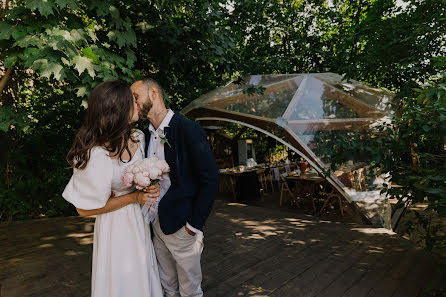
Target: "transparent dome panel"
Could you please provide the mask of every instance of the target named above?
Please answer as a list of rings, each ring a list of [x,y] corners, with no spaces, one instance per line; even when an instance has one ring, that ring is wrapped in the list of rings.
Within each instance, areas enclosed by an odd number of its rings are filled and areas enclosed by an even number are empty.
[[[329,84],[335,88],[342,91],[347,93],[352,96],[356,99],[364,103],[381,111],[388,113],[393,113],[393,109],[392,102],[394,95],[383,90],[376,88],[371,87],[357,81],[353,80],[342,80],[342,76],[332,73],[322,73],[313,76]]]
[[[371,155],[364,149],[364,145],[370,138],[370,133],[367,131],[343,130],[321,131],[302,131],[295,131],[295,135],[303,141],[307,146],[322,162],[326,168],[330,168],[332,173],[342,184],[346,190],[355,195],[361,192],[375,191],[381,189],[385,179],[376,172],[372,172],[370,165],[372,161]]]
[[[302,79],[301,77],[296,77],[278,82],[265,87],[261,86],[251,87],[229,97],[213,102],[210,106],[221,108],[232,111],[274,119],[283,115],[283,114],[294,97]]]
[[[293,78],[295,78],[299,75],[293,74],[284,74],[280,75],[253,75],[249,76],[241,82],[240,87],[245,87],[251,85],[256,85],[254,86],[263,85],[267,85],[276,83]]]
[[[359,114],[352,108],[340,102],[340,95],[338,91],[317,79],[307,76],[301,86],[296,97],[290,107],[285,116],[290,120],[306,120],[329,119],[358,118]]]
[[[210,103],[215,102],[226,99],[230,97],[243,95],[248,92],[259,90],[263,88],[269,88],[270,85],[278,84],[292,80],[301,81],[301,76],[295,74],[293,75],[253,75],[238,79],[232,81],[224,86],[217,89],[212,92],[202,96],[204,99],[199,98],[199,100],[205,103]]]

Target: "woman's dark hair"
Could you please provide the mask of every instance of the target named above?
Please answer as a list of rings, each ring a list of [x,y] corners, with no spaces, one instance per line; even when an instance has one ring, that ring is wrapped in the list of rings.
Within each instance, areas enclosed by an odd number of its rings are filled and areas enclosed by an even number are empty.
[[[130,122],[133,112],[133,96],[130,88],[125,82],[118,80],[113,80],[104,82],[95,87],[90,94],[88,100],[88,107],[84,122],[76,135],[72,146],[67,155],[67,160],[72,168],[84,169],[89,161],[91,149],[96,146],[101,146],[116,156],[122,161],[122,153],[126,151],[131,155],[128,145],[128,139],[136,143],[138,141],[132,137],[132,126]]]

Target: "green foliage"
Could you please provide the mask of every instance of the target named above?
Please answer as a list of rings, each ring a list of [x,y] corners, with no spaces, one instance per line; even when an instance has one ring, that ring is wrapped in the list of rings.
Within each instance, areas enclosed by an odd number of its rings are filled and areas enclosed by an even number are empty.
[[[372,131],[373,137],[364,137],[359,133],[351,133],[331,142],[332,147],[327,146],[328,153],[332,158],[332,170],[353,156],[366,156],[358,161],[365,161],[372,167],[371,173],[386,174],[390,176],[384,185],[382,193],[392,198],[401,200],[407,198],[413,203],[423,203],[429,205],[424,214],[415,213],[414,224],[423,227],[423,236],[420,240],[426,249],[440,249],[444,251],[446,239],[442,222],[446,214],[446,94],[445,90],[446,72],[446,61],[444,57],[435,58],[436,65],[440,70],[439,74],[425,85],[415,89],[412,97],[403,97],[400,103],[401,107],[399,111],[389,122],[379,125]],[[436,218],[437,222],[433,222],[431,218]]]
[[[232,28],[228,26],[224,7],[228,1],[194,1],[190,0],[172,1],[148,1],[153,5],[148,5],[146,1],[133,1],[131,6],[124,12],[132,21],[133,27],[138,37],[137,42],[137,68],[141,71],[141,75],[149,75],[161,83],[168,93],[175,99],[172,104],[175,109],[180,109],[201,95],[223,84],[234,72],[235,43]]]
[[[417,98],[404,100],[401,116],[394,117],[393,122],[394,128],[380,138],[380,147],[384,149],[379,156],[384,169],[391,173],[391,181],[401,187],[393,187],[386,190],[387,194],[393,197],[409,197],[415,202],[424,202],[426,198],[429,205],[441,215],[446,215],[446,153],[445,149],[446,121],[446,94],[442,86],[444,78],[437,82],[434,82],[423,90]]]
[[[6,21],[0,24],[1,33],[0,40],[3,49],[2,54],[5,58],[5,67],[15,66],[22,69],[32,68],[39,76],[61,83],[69,82],[73,89],[85,88],[89,90],[101,81],[113,78],[121,78],[130,82],[132,78],[135,55],[132,49],[136,46],[136,36],[129,19],[120,19],[113,1],[106,1],[99,4],[94,1],[51,1],[18,1],[13,9],[6,11],[3,15]],[[78,92],[79,97],[84,97],[87,92]]]
[[[120,19],[116,1],[105,1],[98,3],[94,1],[34,1],[12,1],[13,8],[2,13],[3,20],[0,24],[0,36],[1,54],[4,58],[3,66],[14,69],[8,92],[3,92],[0,107],[0,137],[2,141],[0,175],[0,220],[28,218],[42,216],[54,216],[64,214],[74,214],[73,208],[62,199],[61,193],[71,173],[67,168],[65,156],[70,147],[85,110],[81,105],[92,88],[103,80],[118,78],[131,82],[133,77],[133,69],[136,59],[133,49],[136,44],[136,35],[132,29],[130,19]]]
[[[389,120],[378,125],[371,131],[366,131],[367,135],[359,132],[351,132],[335,137],[329,136],[330,141],[323,145],[323,139],[318,139],[319,147],[318,155],[329,155],[333,171],[339,165],[353,158],[355,162],[366,162],[372,166],[378,174],[389,174],[389,182],[396,186],[386,187],[383,192],[391,198],[401,199],[408,198],[415,202],[427,202],[430,207],[442,215],[446,215],[446,93],[444,89],[445,74],[434,80],[421,89],[417,89],[414,97],[406,97],[401,99],[401,110]],[[371,132],[374,137],[369,137]]]
[[[262,86],[249,85],[243,90],[243,94],[254,95],[254,94],[258,94],[263,95],[266,88]]]
[[[414,96],[403,98],[401,108],[398,114],[393,117],[392,122],[377,127],[377,135],[368,145],[374,157],[375,165],[385,172],[390,173],[390,181],[399,187],[389,187],[384,190],[390,197],[399,199],[410,198],[414,202],[427,202],[430,209],[434,209],[439,215],[446,215],[446,94],[445,90],[446,72],[446,59],[442,57],[437,57],[435,66],[440,69],[439,74],[431,80],[423,87],[415,90]]]
[[[443,77],[424,87],[419,83],[439,74],[444,67],[446,46],[445,2],[441,0],[424,1],[416,0],[399,1],[404,5],[396,5],[395,1],[377,0],[351,1],[312,1],[242,0],[238,1],[142,0],[127,2],[112,0],[99,1],[85,0],[9,0],[13,8],[2,12],[0,26],[0,42],[1,66],[14,69],[6,91],[1,94],[0,115],[1,160],[0,173],[4,178],[0,179],[0,219],[73,214],[73,209],[59,196],[70,175],[64,159],[82,119],[86,99],[91,89],[102,81],[114,78],[130,81],[148,75],[158,80],[166,90],[165,98],[173,109],[180,109],[201,95],[230,80],[247,74],[321,72],[331,71],[400,93],[400,110],[389,126],[383,126],[372,142],[359,133],[333,136],[331,142],[320,139],[322,156],[337,150],[336,156],[345,159],[352,155],[367,156],[376,167],[393,174],[394,182],[402,185],[401,192],[388,192],[392,196],[409,195],[419,200],[427,196],[438,211],[442,213],[444,198],[444,136],[444,105],[445,83]],[[262,140],[262,146],[256,147],[259,156],[265,157],[270,153]],[[262,88],[247,87],[246,94],[262,94]],[[416,157],[417,165],[412,165],[412,150]]]
[[[236,41],[237,52],[236,59],[237,71],[246,74],[333,72],[346,75],[346,78],[352,78],[395,91],[410,90],[415,86],[417,81],[422,81],[439,71],[430,57],[444,56],[446,52],[446,24],[444,16],[446,12],[446,3],[441,0],[428,1],[410,0],[401,1],[400,5],[396,5],[395,1],[379,0],[353,1],[319,1],[305,0],[299,1],[245,0],[234,2],[234,10],[226,14],[228,24],[231,28]]]
[[[443,0],[426,1],[410,0],[402,1],[400,6],[395,5],[393,1],[377,0],[375,1],[362,1],[349,7],[341,1],[336,5],[340,12],[345,9],[351,22],[345,22],[340,26],[339,35],[334,46],[339,48],[340,52],[333,61],[333,65],[348,77],[367,82],[374,86],[381,87],[400,92],[405,96],[410,96],[410,89],[414,87],[416,83],[427,79],[438,72],[438,68],[431,57],[445,56],[446,24],[444,17],[446,10],[446,4]]]
[[[78,100],[75,95],[70,95],[70,88],[58,89],[49,88],[46,80],[39,79],[33,81],[33,87],[27,86],[18,90],[18,94],[27,98],[30,102],[28,106],[19,108],[19,113],[27,113],[31,119],[28,124],[28,128],[25,132],[11,126],[7,132],[0,132],[0,137],[2,141],[1,164],[0,173],[5,177],[0,180],[0,216],[2,220],[15,218],[21,219],[43,216],[74,215],[74,210],[60,195],[71,173],[66,167],[65,156],[74,136],[74,127],[79,127],[85,109],[79,107]],[[30,94],[26,95],[31,90]]]

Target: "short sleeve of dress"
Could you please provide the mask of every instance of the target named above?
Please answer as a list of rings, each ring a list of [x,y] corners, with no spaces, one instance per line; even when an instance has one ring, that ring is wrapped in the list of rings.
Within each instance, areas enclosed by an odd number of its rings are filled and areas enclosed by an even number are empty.
[[[73,174],[62,195],[64,199],[73,204],[77,208],[87,210],[103,208],[111,195],[111,185],[113,174],[113,163],[106,150],[100,147],[94,147],[91,151],[89,160],[86,167],[82,170],[74,169]]]

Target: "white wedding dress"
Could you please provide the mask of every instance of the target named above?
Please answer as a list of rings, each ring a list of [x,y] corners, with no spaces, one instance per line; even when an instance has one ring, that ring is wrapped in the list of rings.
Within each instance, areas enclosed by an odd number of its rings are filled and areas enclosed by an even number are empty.
[[[113,212],[97,215],[94,230],[92,276],[92,297],[159,297],[163,296],[159,275],[157,262],[151,238],[149,225],[144,222],[139,204],[131,204]],[[139,148],[130,162],[124,163],[117,159],[110,159],[108,151],[101,147],[94,147],[91,151],[89,160],[85,169],[81,170],[74,169],[73,175],[62,195],[68,201],[78,208],[88,210],[102,208],[106,203],[112,193],[117,197],[132,192],[135,188],[125,188],[121,182],[121,177],[126,167],[135,162],[144,158],[144,135],[140,130],[136,130],[136,134],[139,140]]]

